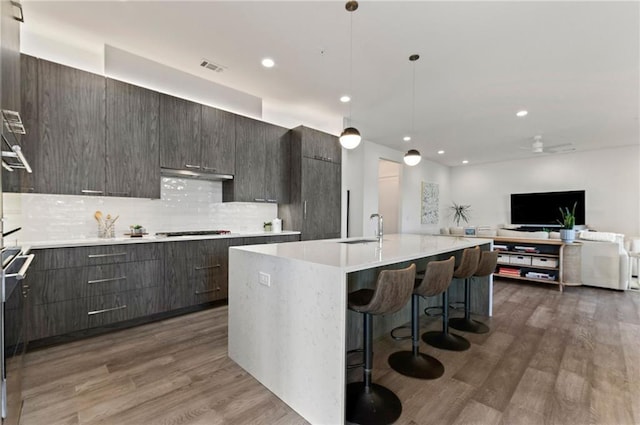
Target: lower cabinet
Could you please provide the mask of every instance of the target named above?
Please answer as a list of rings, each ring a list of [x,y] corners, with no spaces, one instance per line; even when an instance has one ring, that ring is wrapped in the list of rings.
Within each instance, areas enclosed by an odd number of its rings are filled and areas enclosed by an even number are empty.
[[[241,245],[243,242],[241,238],[218,239],[194,241],[174,242],[166,243],[165,258],[165,293],[168,310],[172,310],[227,298],[228,290],[228,247],[236,245]]]
[[[29,340],[37,340],[103,326],[164,312],[226,299],[228,295],[228,247],[239,245],[296,241],[300,240],[300,235],[276,235],[271,236],[244,238],[225,238],[205,240],[81,247],[32,250],[37,256],[27,277],[29,288]]]

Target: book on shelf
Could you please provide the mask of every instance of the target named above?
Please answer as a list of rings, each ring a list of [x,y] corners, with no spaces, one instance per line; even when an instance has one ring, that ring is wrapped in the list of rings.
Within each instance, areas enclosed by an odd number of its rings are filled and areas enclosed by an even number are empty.
[[[507,245],[494,244],[493,247],[494,251],[508,251],[508,249]]]
[[[531,278],[540,279],[551,280],[555,280],[555,276],[551,274],[547,273],[537,272],[527,272],[524,277]]]
[[[516,246],[513,248],[517,251],[520,251],[528,253],[538,253],[539,251],[536,247],[522,246]]]

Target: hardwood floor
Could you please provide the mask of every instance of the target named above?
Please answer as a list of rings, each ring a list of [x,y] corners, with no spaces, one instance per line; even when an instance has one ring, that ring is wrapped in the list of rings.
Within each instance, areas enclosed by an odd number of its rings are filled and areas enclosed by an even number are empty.
[[[619,292],[585,287],[566,288],[564,295],[551,287],[496,281],[494,288],[494,317],[486,320],[492,332],[482,335],[463,334],[473,343],[467,352],[449,352],[422,345],[420,349],[440,359],[445,365],[445,376],[433,381],[421,381],[398,375],[385,362],[389,354],[400,349],[409,349],[410,343],[385,337],[375,342],[374,381],[389,387],[402,399],[404,408],[399,424],[596,424],[611,425],[640,423],[640,291]],[[305,424],[304,420],[227,357],[227,308],[223,307],[28,353],[25,359],[22,425],[80,424],[199,424]],[[424,318],[422,330],[438,328],[437,320]]]

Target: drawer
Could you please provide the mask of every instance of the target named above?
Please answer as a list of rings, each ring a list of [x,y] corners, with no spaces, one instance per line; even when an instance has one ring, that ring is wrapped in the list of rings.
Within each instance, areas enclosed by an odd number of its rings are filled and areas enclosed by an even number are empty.
[[[498,254],[497,259],[497,263],[502,264],[509,264],[510,262],[510,255],[506,254]]]
[[[163,287],[153,287],[119,293],[93,297],[87,299],[86,306],[84,313],[87,317],[87,324],[88,328],[106,325],[153,314],[163,311]]]
[[[63,334],[87,328],[86,299],[77,299],[73,300],[32,306],[30,317],[30,326],[28,330],[28,336],[30,340],[34,340]]]
[[[193,290],[194,304],[200,304],[208,302],[228,298],[228,284],[226,276],[222,274],[210,275],[207,279],[198,279],[194,281]]]
[[[554,258],[533,257],[532,260],[532,266],[539,266],[553,268],[557,268],[558,266],[558,259]]]
[[[159,260],[149,260],[145,261],[85,267],[75,267],[34,272],[31,284],[31,295],[33,305],[38,305],[132,290],[162,285],[163,271],[163,262]]]
[[[32,251],[36,254],[32,268],[34,270],[46,270],[93,265],[98,265],[157,259],[162,259],[162,247],[160,243],[128,244],[89,246],[67,248],[60,248],[38,249]]]
[[[510,264],[523,265],[531,265],[531,257],[527,256],[514,255],[510,255],[509,262]]]

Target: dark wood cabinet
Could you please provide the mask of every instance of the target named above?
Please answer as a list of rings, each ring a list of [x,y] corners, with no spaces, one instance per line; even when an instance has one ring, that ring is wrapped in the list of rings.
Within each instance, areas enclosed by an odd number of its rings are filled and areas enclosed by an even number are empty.
[[[31,312],[31,339],[40,339],[109,324],[166,311],[163,281],[164,273],[164,262],[161,243],[99,246],[34,250],[37,259],[32,264],[34,268],[27,277],[30,286]]]
[[[39,59],[38,67],[38,142],[34,160],[38,168],[35,177],[35,192],[55,194],[87,194],[102,195],[105,191],[105,83],[104,77]]]
[[[340,164],[302,157],[301,179],[303,183],[301,187],[302,203],[302,240],[336,238],[340,236],[341,225],[340,221],[341,201],[341,171]]]
[[[22,121],[27,134],[20,136],[20,144],[24,155],[27,159],[32,169],[32,174],[22,170],[9,171],[2,169],[2,183],[3,191],[10,192],[20,192],[27,193],[35,191],[34,176],[38,175],[42,158],[37,155],[37,151],[39,142],[38,109],[38,93],[37,89],[38,69],[38,59],[23,54],[20,58],[20,78],[21,82],[19,83],[21,102],[20,110]]]
[[[341,162],[340,155],[336,156],[336,148],[339,144],[337,137],[301,126],[291,131],[291,191],[289,203],[278,205],[278,215],[283,221],[284,228],[288,230],[298,230],[302,232],[301,240],[333,238],[341,237]]]
[[[302,156],[305,157],[336,163],[341,163],[342,148],[337,137],[311,128],[302,126],[296,129],[300,134]]]
[[[201,145],[202,171],[207,172],[221,174],[235,174],[235,154],[236,132],[236,115],[229,112],[203,105],[202,104],[201,133]]]
[[[223,186],[223,202],[263,202],[280,203],[288,201],[289,193],[290,136],[288,129],[246,117],[236,116],[236,157],[235,176],[233,181],[224,181]]]
[[[159,106],[160,166],[167,168],[200,170],[202,165],[200,136],[201,122],[201,104],[161,93]]]
[[[106,79],[106,195],[111,196],[150,198],[160,198],[160,174],[158,117],[159,113],[159,93],[112,79]]]

